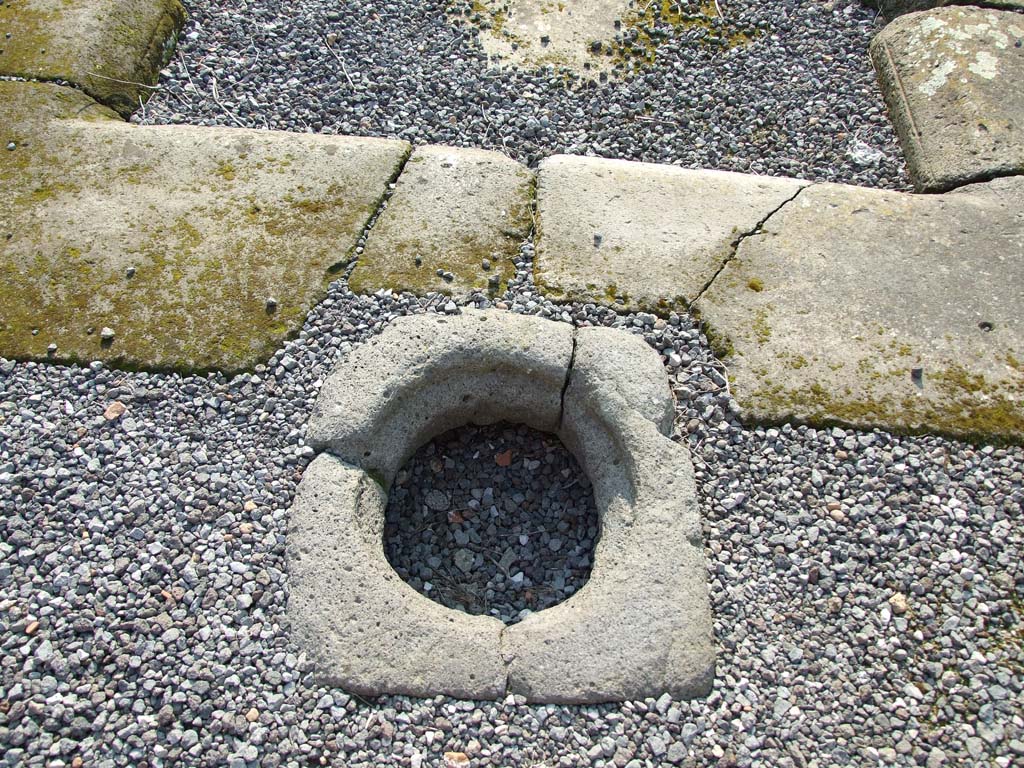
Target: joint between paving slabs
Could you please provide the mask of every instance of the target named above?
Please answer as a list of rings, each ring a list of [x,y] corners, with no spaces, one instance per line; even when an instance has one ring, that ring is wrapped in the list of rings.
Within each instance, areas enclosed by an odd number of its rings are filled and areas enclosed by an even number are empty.
[[[329,267],[328,272],[332,274],[344,271],[344,279],[348,279],[358,262],[359,258],[355,251],[362,240],[364,250],[369,243],[372,230],[396,190],[398,182],[412,156],[414,150],[413,146],[409,145],[392,175],[385,183],[384,191],[378,199],[372,212],[368,218],[355,244],[350,248],[345,257]]]
[[[569,387],[574,366],[577,348],[577,338],[578,330],[574,325],[571,338],[572,346],[570,357],[560,395],[560,403],[557,430],[561,431],[563,424],[565,399],[566,393]]]
[[[748,238],[760,234],[764,226],[785,207],[796,200],[803,192],[816,184],[812,182],[803,185],[792,195],[766,214],[763,218],[758,221],[753,228],[748,231],[740,233],[730,244],[729,253],[719,266],[713,275],[708,280],[690,303],[690,307],[695,307],[700,300],[731,261],[736,257],[740,245]]]

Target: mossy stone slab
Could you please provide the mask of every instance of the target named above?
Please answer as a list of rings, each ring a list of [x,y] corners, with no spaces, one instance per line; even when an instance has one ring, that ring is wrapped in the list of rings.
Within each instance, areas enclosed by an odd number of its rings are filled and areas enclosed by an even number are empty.
[[[502,291],[515,270],[514,261],[522,242],[528,237],[532,224],[533,173],[524,166],[499,153],[473,149],[460,149],[443,146],[416,147],[398,180],[394,194],[372,230],[366,247],[350,277],[350,286],[356,293],[371,293],[383,288],[422,295],[432,291],[465,297],[476,291],[494,294]]]
[[[42,80],[64,80],[82,89],[99,101],[113,108],[126,117],[148,98],[157,82],[160,70],[169,59],[178,33],[187,15],[178,0],[9,0],[0,6],[0,74]]]
[[[737,241],[807,184],[803,181],[715,171],[689,170],[671,166],[574,156],[555,156],[542,161],[538,179],[538,219],[536,281],[549,298],[558,301],[592,302],[624,310],[668,311],[686,308],[723,265]]]
[[[971,186],[944,195],[924,196],[830,184],[812,185],[768,221],[759,235],[748,238],[697,305],[720,354],[726,357],[732,389],[745,418],[772,423],[790,420],[820,424],[838,423],[863,428],[879,427],[902,433],[937,433],[972,439],[1021,442],[1024,438],[1024,177],[1014,177]]]
[[[872,59],[916,189],[934,192],[1000,176],[1024,173],[1024,45],[1024,15],[1014,12],[952,6],[898,17],[873,39],[870,48]]]
[[[188,126],[140,127],[124,123],[76,91],[49,84],[0,81],[0,207],[5,213],[0,227],[0,355],[8,358],[65,361],[105,360],[131,368],[240,371],[263,361],[290,335],[298,331],[309,309],[324,296],[335,267],[347,263],[362,231],[410,150],[406,142]],[[114,330],[113,343],[102,343],[102,328]]]
[[[698,3],[677,3],[670,0],[568,0],[556,2],[551,0],[474,0],[468,14],[465,3],[449,3],[449,15],[455,23],[472,24],[477,38],[492,64],[530,70],[548,67],[572,71],[585,78],[594,79],[605,73],[623,74],[654,65],[663,36],[650,32],[651,27],[671,28],[673,39],[689,35],[687,45],[707,48],[716,52],[749,44],[758,33],[756,29],[734,22],[734,15],[723,15],[713,0],[702,0]]]

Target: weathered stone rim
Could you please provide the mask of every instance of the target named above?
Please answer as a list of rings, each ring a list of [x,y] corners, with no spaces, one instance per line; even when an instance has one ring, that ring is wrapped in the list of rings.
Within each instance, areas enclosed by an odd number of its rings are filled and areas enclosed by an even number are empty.
[[[468,311],[460,317],[418,316],[397,319],[378,339],[394,355],[390,341],[423,332],[428,349],[417,363],[401,355],[382,359],[377,391],[362,400],[371,412],[332,418],[353,405],[337,395],[367,354],[339,363],[325,387],[309,429],[309,444],[325,452],[315,459],[299,487],[291,512],[288,554],[292,585],[288,611],[298,644],[311,656],[318,679],[369,695],[392,693],[420,696],[447,694],[468,698],[498,699],[515,692],[537,702],[590,703],[657,696],[667,691],[683,699],[707,694],[713,681],[714,651],[692,467],[686,447],[671,441],[672,402],[659,357],[639,339],[610,329],[573,329],[562,323],[499,312]],[[511,420],[556,433],[591,479],[602,527],[589,582],[571,597],[514,625],[440,606],[399,579],[383,555],[383,504],[398,467],[443,425],[489,422]],[[483,325],[496,346],[516,341],[523,328],[558,333],[555,365],[548,350],[523,351],[535,364],[534,375],[522,375],[521,359],[502,366],[492,348],[459,366],[437,349],[455,338],[473,349],[475,326]],[[350,626],[334,625],[331,618],[348,609],[344,599],[323,596],[348,589],[372,593],[371,599],[358,598],[367,631],[354,643]],[[425,646],[441,659],[475,656],[440,680],[431,670],[407,669],[404,681],[397,673],[410,658],[425,658]],[[375,619],[395,610],[407,611],[418,637],[401,636]],[[325,483],[332,483],[345,512],[331,516],[316,499]],[[420,431],[422,403],[439,400],[444,417]],[[389,372],[419,367],[411,383],[396,385]],[[352,654],[365,645],[377,649],[380,658],[352,660]],[[509,397],[521,417],[511,419],[498,400]],[[317,541],[342,541],[332,555],[317,549]],[[606,354],[628,361],[616,371],[602,359]],[[595,639],[596,626],[623,625]],[[376,452],[360,436],[379,439]],[[648,375],[657,368],[661,384]],[[639,382],[628,375],[640,368]],[[364,381],[350,385],[365,392]]]

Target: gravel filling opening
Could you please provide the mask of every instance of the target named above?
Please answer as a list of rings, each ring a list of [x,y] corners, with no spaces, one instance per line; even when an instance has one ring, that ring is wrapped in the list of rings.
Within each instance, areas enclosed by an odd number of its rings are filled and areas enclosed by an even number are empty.
[[[389,493],[384,536],[386,558],[402,579],[422,594],[447,607],[473,614],[487,614],[510,624],[569,598],[587,582],[601,529],[590,483],[575,459],[556,436],[524,426],[504,423],[486,426],[467,426],[446,432],[420,448],[399,473]]]

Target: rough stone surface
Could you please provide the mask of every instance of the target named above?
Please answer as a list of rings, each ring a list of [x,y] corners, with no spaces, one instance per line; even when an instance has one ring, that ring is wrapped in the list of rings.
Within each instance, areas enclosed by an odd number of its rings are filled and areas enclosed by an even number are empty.
[[[389,488],[396,472],[420,445],[442,432],[467,423],[486,424],[501,421],[521,422],[543,431],[557,431],[561,412],[561,395],[572,356],[572,327],[544,320],[499,313],[468,310],[457,316],[426,315],[395,320],[383,333],[342,360],[324,384],[307,428],[307,441],[316,450],[329,450],[349,463],[362,467]]]
[[[881,14],[889,19],[911,12],[928,10],[933,8],[954,5],[977,6],[1004,9],[1024,9],[1024,0],[978,0],[974,2],[970,0],[863,0],[864,4],[878,9]]]
[[[16,148],[0,152],[0,202],[4,211],[0,293],[0,355],[64,361],[103,359],[133,367],[238,371],[264,360],[290,334],[298,331],[309,308],[323,296],[333,266],[344,263],[409,149],[405,142],[193,127],[138,127],[108,119],[113,114],[73,91],[56,85],[0,82],[0,118],[4,145]],[[111,328],[114,337],[104,339],[103,328]]]
[[[519,421],[557,432],[591,478],[602,529],[589,582],[569,600],[529,616],[501,633],[501,657],[508,670],[508,691],[543,702],[594,702],[641,698],[666,692],[685,698],[705,694],[712,683],[715,658],[702,543],[692,468],[686,448],[666,437],[672,427],[673,401],[659,356],[640,340],[605,329],[580,329],[573,340],[572,328],[543,320],[469,310],[457,318],[426,316],[396,321],[380,336],[342,361],[324,384],[305,437],[313,449],[327,449],[361,467],[389,488],[397,470],[417,446],[441,431],[468,422]],[[325,573],[359,557],[347,544],[331,556],[323,555]],[[348,658],[340,646],[322,659],[326,670]],[[436,655],[448,658],[458,650],[438,644]],[[392,690],[392,677],[382,676],[378,691]],[[385,646],[368,634],[360,639],[374,648]],[[375,657],[363,679],[371,680],[379,662]],[[374,506],[372,536],[381,539]],[[491,689],[483,683],[477,697],[489,697]],[[458,638],[467,625],[455,620]],[[389,593],[382,584],[378,604]],[[315,597],[309,594],[308,605],[315,611]]]
[[[622,24],[616,25],[628,13],[631,4],[626,0],[580,0],[570,3],[558,3],[545,0],[511,0],[511,2],[482,2],[482,8],[490,18],[488,28],[481,36],[481,43],[489,56],[519,67],[530,68],[549,64],[568,67],[581,73],[609,69],[612,58],[601,55],[601,49],[593,52],[591,44],[612,39]]]
[[[513,262],[521,242],[528,237],[532,226],[533,173],[522,165],[497,152],[439,146],[417,147],[406,165],[386,210],[382,213],[349,281],[353,291],[370,293],[381,288],[409,291],[421,295],[432,290],[463,297],[475,290],[493,294],[501,292],[516,269]]]
[[[871,55],[916,188],[920,191],[939,191],[997,176],[1024,173],[1024,89],[1017,86],[1024,81],[1024,17],[1017,13],[965,7],[948,7],[902,16],[887,26],[871,43]]]
[[[479,31],[480,42],[490,64],[532,70],[549,66],[591,80],[641,72],[658,61],[661,44],[665,39],[678,39],[690,36],[690,44],[720,51],[748,45],[761,33],[737,18],[736,10],[727,15],[710,0],[685,4],[662,2],[637,3],[630,0],[577,0],[573,2],[549,2],[545,0],[483,0],[472,3],[469,19]],[[465,11],[464,3],[449,4],[449,13],[457,22]]]
[[[596,302],[628,309],[664,310],[685,307],[696,297],[729,256],[736,241],[807,184],[797,180],[742,175],[724,172],[686,170],[673,167],[594,158],[559,156],[543,161],[539,174],[536,282],[554,300]]]
[[[505,672],[499,651],[499,640],[504,624],[495,618],[471,615],[442,606],[426,598],[402,581],[385,559],[383,543],[385,493],[365,472],[323,453],[305,471],[290,513],[287,549],[290,585],[288,612],[294,637],[310,656],[322,680],[368,696],[384,692],[423,696],[445,694],[463,698],[498,698],[505,694]]]
[[[0,6],[0,75],[46,80],[63,80],[82,88],[90,95],[127,117],[148,98],[157,82],[160,71],[170,57],[177,35],[185,21],[185,12],[178,0],[15,0]]]
[[[592,702],[641,698],[663,692],[685,699],[706,694],[712,684],[715,655],[705,577],[705,564],[693,472],[687,449],[664,436],[671,430],[672,400],[658,356],[639,340],[606,329],[582,329],[578,332],[573,370],[565,398],[562,438],[577,455],[592,482],[603,525],[589,582],[570,600],[530,616],[505,631],[502,648],[509,665],[509,689],[535,701]]]
[[[790,420],[880,427],[899,432],[938,432],[961,436],[1020,441],[1024,434],[1024,178],[1008,178],[971,186],[940,196],[919,196],[826,184],[810,187],[766,223],[761,234],[747,239],[698,305],[728,363],[733,393],[746,417],[773,422]]]

